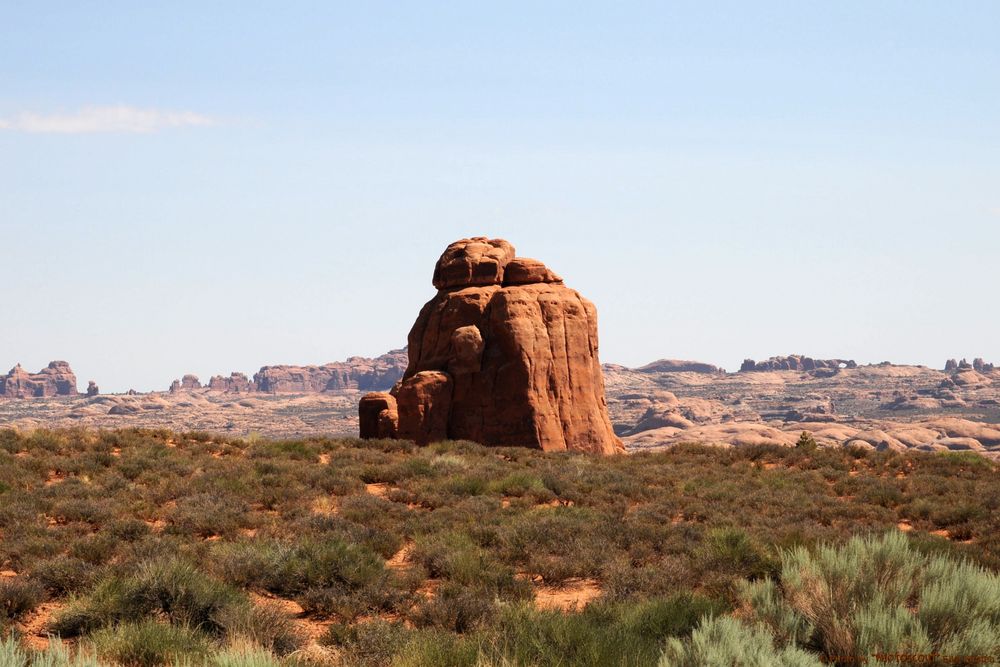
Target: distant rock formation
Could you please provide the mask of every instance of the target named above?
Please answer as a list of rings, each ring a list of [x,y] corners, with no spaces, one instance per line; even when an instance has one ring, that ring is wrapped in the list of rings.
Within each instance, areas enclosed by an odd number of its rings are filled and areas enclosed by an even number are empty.
[[[661,359],[635,369],[636,371],[646,373],[691,372],[709,374],[724,374],[725,370],[717,366],[711,364],[700,362],[683,360]]]
[[[976,358],[973,362],[973,369],[978,372],[983,373],[990,372],[994,371],[996,367],[993,363],[989,363],[985,362],[982,358]]]
[[[86,397],[93,397],[99,395],[99,388],[95,381],[89,380],[86,392]]]
[[[174,380],[170,386],[169,391],[171,393],[175,393],[182,390],[186,391],[197,390],[202,388],[199,378],[195,375],[191,374],[185,374],[181,380]]]
[[[953,372],[969,370],[974,370],[980,373],[988,373],[994,371],[996,368],[995,364],[985,362],[983,358],[975,358],[971,364],[964,357],[960,362],[953,359],[948,359],[944,367],[945,372]]]
[[[73,396],[78,394],[76,377],[66,361],[51,361],[48,366],[37,373],[30,373],[26,371],[18,364],[5,376],[0,376],[0,397],[9,398],[20,398],[66,396]]]
[[[210,390],[231,393],[248,393],[257,389],[244,373],[234,372],[228,377],[220,375],[211,376],[208,387]]]
[[[330,363],[320,366],[296,366],[280,365],[263,367],[254,375],[253,385],[258,391],[272,393],[312,393],[352,389],[366,391],[389,390],[402,376],[408,363],[406,348],[391,351],[376,358],[352,357],[343,362]]]
[[[353,390],[369,391],[388,390],[402,377],[408,362],[406,348],[391,351],[374,359],[355,356],[344,361],[315,366],[274,365],[261,367],[251,380],[243,372],[233,372],[229,376],[219,375],[212,376],[207,385],[202,385],[197,376],[189,374],[178,380],[174,380],[169,389],[170,393],[203,389],[220,392],[239,394],[257,392],[277,394],[304,394]]]
[[[857,368],[857,364],[854,360],[834,359],[817,359],[800,355],[792,355],[785,357],[781,356],[773,357],[767,360],[756,362],[752,359],[745,359],[739,372],[772,371],[782,370],[805,371],[810,371],[822,369],[835,369],[845,368],[852,369]]]
[[[409,363],[402,380],[387,394],[367,394],[358,406],[362,437],[385,437],[392,429],[391,417],[395,407],[397,437],[424,443],[447,438],[472,440],[489,445],[527,446],[549,451],[575,450],[609,455],[623,450],[622,444],[613,432],[607,411],[603,378],[598,358],[597,315],[594,305],[563,284],[561,278],[537,260],[515,257],[515,249],[508,241],[479,237],[451,243],[437,262],[432,281],[438,292],[421,310],[409,334]]]

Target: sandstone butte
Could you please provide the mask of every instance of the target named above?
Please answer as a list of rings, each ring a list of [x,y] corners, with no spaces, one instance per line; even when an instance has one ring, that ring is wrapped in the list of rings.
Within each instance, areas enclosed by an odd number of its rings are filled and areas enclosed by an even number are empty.
[[[74,396],[78,394],[76,377],[66,361],[53,361],[37,373],[30,373],[17,364],[6,376],[0,375],[0,398],[20,398],[66,396]]]
[[[360,433],[362,438],[402,438],[422,444],[444,439],[466,439],[493,446],[524,446],[550,451],[579,451],[607,455],[625,451],[620,440],[615,436],[608,415],[602,371],[598,358],[597,310],[591,302],[563,284],[562,279],[538,260],[516,257],[514,247],[506,240],[477,237],[457,241],[448,246],[436,264],[432,282],[438,293],[423,306],[408,336],[409,363],[403,377],[390,391],[365,394],[359,404]]]

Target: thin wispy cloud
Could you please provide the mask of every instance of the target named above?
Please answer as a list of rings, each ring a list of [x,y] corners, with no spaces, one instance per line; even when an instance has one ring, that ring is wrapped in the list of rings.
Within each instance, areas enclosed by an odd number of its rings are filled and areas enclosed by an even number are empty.
[[[0,130],[5,130],[32,133],[79,134],[98,133],[130,133],[145,134],[167,129],[190,127],[206,127],[220,124],[215,118],[189,111],[176,111],[152,109],[143,109],[127,106],[90,106],[71,113],[42,114],[26,112],[7,118],[0,118]]]

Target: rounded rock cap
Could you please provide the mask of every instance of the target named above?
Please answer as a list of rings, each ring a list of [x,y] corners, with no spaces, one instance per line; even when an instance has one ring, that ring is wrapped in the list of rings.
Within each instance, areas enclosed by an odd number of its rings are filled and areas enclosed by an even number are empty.
[[[456,241],[448,246],[436,264],[432,281],[437,290],[478,286],[499,285],[503,282],[505,267],[515,258],[515,249],[508,241],[501,239],[490,239],[486,237],[475,237]]]

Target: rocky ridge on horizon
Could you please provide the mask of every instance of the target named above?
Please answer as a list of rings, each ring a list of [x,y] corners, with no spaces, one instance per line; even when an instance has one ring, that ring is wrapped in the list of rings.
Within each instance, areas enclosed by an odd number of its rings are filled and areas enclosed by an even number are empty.
[[[837,370],[844,368],[850,369],[858,367],[854,360],[838,359],[815,359],[807,356],[794,354],[786,357],[780,356],[757,362],[749,358],[745,359],[740,368],[740,372],[760,372],[782,370],[811,371],[820,369]]]
[[[216,375],[211,377],[208,384],[203,386],[198,377],[192,374],[187,374],[170,384],[169,393],[205,389],[227,393],[307,394],[351,390],[368,391],[389,389],[401,378],[408,362],[406,347],[393,350],[374,358],[353,356],[342,362],[332,362],[321,365],[269,365],[261,367],[251,380],[242,372],[232,372],[230,376]]]
[[[737,373],[699,372],[710,365],[698,362],[655,362],[636,368],[606,363],[603,370],[609,416],[615,430],[630,451],[666,447],[681,442],[702,442],[732,447],[764,441],[791,445],[803,430],[810,431],[821,444],[940,450],[974,451],[1000,459],[1000,446],[993,431],[1000,429],[1000,371],[982,363],[982,371],[958,366],[949,371],[886,363],[843,369],[828,377],[824,369],[809,371],[778,370]],[[201,389],[126,395],[56,396],[0,401],[0,426],[23,428],[72,426],[195,429],[236,435],[254,433],[277,437],[301,437],[324,434],[354,435],[358,427],[357,401],[362,391],[353,389],[297,394],[221,390],[211,384]],[[251,383],[238,373],[233,384]]]

